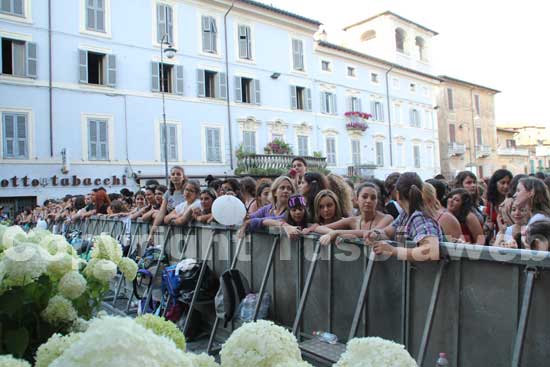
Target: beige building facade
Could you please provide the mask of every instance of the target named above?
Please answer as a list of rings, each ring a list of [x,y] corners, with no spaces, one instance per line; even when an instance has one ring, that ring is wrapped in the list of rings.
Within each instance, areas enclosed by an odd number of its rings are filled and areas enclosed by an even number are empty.
[[[529,173],[529,157],[530,153],[529,149],[522,147],[518,144],[518,131],[513,129],[501,127],[497,127],[497,156],[498,168],[502,168],[507,169],[515,175],[518,174],[525,174]]]
[[[544,123],[540,124],[515,123],[499,126],[498,130],[503,130],[514,131],[514,140],[516,148],[523,153],[527,151],[526,158],[527,162],[523,171],[516,173],[524,173],[528,174],[540,172],[550,173],[550,126]],[[499,162],[505,162],[506,156],[499,155]]]
[[[497,139],[495,119],[494,96],[500,91],[446,76],[439,76],[442,80],[437,97],[437,104],[441,168],[441,173],[447,178],[454,178],[458,172],[465,170],[473,171],[478,177],[490,176],[495,169],[499,168],[496,161]]]

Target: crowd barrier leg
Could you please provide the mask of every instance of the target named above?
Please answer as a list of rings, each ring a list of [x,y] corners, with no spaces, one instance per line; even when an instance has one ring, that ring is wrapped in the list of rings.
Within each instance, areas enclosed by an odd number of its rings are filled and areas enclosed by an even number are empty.
[[[253,317],[253,322],[257,321],[257,318],[265,290],[265,289],[270,273],[273,262],[273,258],[276,250],[280,241],[280,235],[276,235],[274,239],[271,251],[268,258],[263,278],[261,283],[257,301]]]
[[[219,322],[219,317],[216,317],[212,328],[207,346],[206,354],[210,354],[211,352],[213,343]],[[236,250],[235,254],[232,259],[232,261],[230,265],[229,270],[231,270],[235,269],[242,246],[246,237],[247,236],[243,236],[243,237],[239,239]]]
[[[512,367],[519,367],[520,365],[524,341],[530,309],[532,297],[534,281],[537,274],[537,268],[528,267],[526,270],[526,276],[523,296],[519,320],[513,348]]]
[[[366,300],[371,277],[375,261],[376,256],[373,250],[371,249],[369,254],[367,267],[364,275],[358,299],[349,333],[348,340],[354,338],[357,332],[362,312],[364,308]]]
[[[409,343],[409,331],[410,309],[410,283],[411,265],[408,261],[404,261],[402,265],[402,285],[401,292],[402,290],[401,301],[402,301],[401,308],[401,339],[402,343],[408,351]]]
[[[189,227],[183,243],[182,249],[180,255],[177,259],[177,263],[178,262],[182,261],[185,256],[185,255],[191,234],[192,233],[194,228],[193,227]],[[162,311],[162,316],[164,317],[168,309],[168,307],[167,307],[170,303],[173,297],[169,294],[166,301],[166,306]]]
[[[145,300],[145,307],[147,308],[151,299],[152,296],[153,286],[155,280],[158,275],[160,264],[166,250],[166,247],[171,236],[173,230],[173,226],[169,226],[163,244],[161,248],[161,253],[155,267],[155,271],[153,275],[147,288]]]
[[[298,336],[299,327],[309,292],[311,285],[316,266],[317,261],[320,253],[321,247],[321,242],[317,240],[313,255],[304,286],[300,299],[299,304],[293,325],[292,329],[292,333],[296,336]],[[300,285],[297,286],[300,287]]]
[[[202,258],[201,268],[198,279],[188,311],[184,323],[182,332],[185,334],[187,331],[189,326],[189,322],[200,291],[207,265],[207,261],[213,248],[215,237],[219,232],[218,230],[213,230],[211,236],[205,255]]]
[[[434,317],[440,292],[441,278],[445,268],[449,260],[448,258],[440,259],[439,268],[435,278],[430,302],[425,323],[421,341],[419,351],[417,357],[417,365],[422,366],[424,361],[425,355],[431,332]]]

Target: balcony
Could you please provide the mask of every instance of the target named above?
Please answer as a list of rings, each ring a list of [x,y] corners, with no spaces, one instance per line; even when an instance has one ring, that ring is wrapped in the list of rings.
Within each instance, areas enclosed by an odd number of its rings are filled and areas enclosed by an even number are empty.
[[[537,146],[536,149],[536,156],[539,157],[543,157],[550,156],[550,146]]]
[[[276,176],[287,173],[291,167],[291,162],[295,155],[279,154],[256,154],[254,155],[246,155],[238,158],[236,174],[241,175],[264,176]],[[319,157],[307,156],[302,158],[304,158],[308,167],[308,171],[315,172],[322,172],[326,171],[326,157]]]
[[[449,157],[455,156],[459,156],[464,155],[466,151],[466,147],[465,144],[455,143],[457,142],[451,142],[448,147],[448,151]]]
[[[525,156],[525,157],[529,156],[529,152],[527,149],[509,148],[500,148],[497,150],[497,154],[501,156]]]
[[[487,145],[477,145],[476,148],[476,158],[480,158],[489,157],[491,153],[491,147]]]

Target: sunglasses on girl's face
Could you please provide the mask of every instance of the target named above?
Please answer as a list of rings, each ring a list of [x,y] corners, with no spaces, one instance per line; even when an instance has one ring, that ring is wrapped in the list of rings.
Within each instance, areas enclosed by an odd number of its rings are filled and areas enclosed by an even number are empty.
[[[289,208],[292,208],[296,206],[301,206],[305,207],[306,206],[305,199],[303,196],[296,196],[290,198],[288,204]]]

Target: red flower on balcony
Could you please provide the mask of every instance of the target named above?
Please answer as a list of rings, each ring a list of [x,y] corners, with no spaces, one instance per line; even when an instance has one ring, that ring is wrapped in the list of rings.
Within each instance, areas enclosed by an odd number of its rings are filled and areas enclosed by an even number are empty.
[[[368,126],[366,123],[358,122],[348,122],[346,125],[346,129],[351,130],[358,130],[363,131],[367,130]]]
[[[365,120],[367,120],[372,117],[372,115],[364,112],[352,111],[348,111],[350,112],[345,112],[344,116],[345,115],[347,117],[354,117],[359,118]]]

